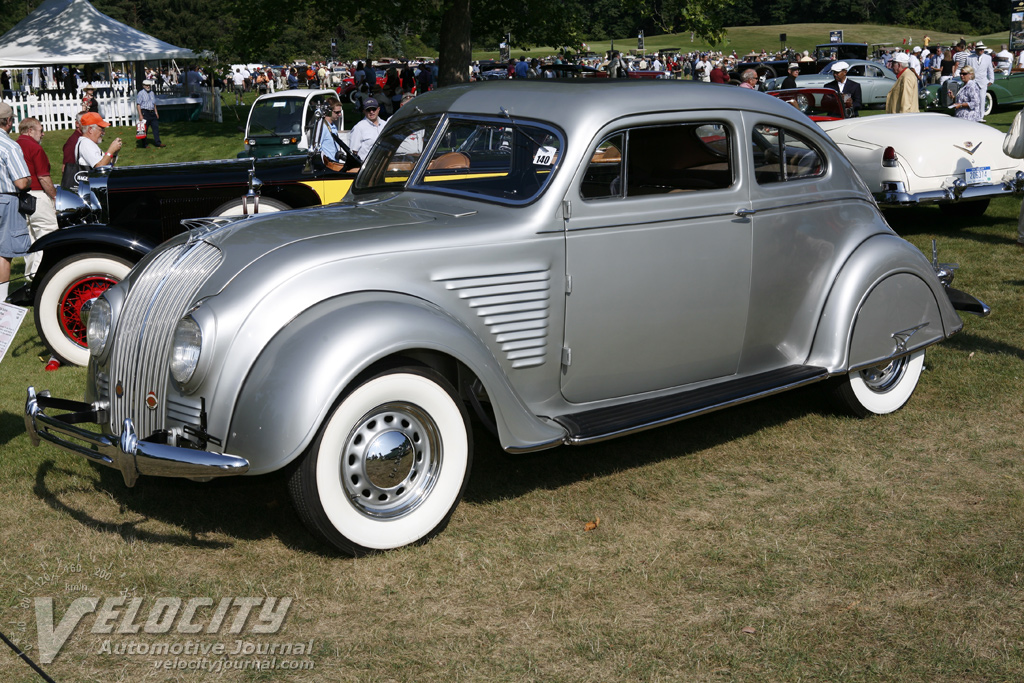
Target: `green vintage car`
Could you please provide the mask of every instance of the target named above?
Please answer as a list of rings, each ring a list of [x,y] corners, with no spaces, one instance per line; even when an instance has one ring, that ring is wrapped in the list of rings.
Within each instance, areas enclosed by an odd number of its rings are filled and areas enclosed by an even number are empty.
[[[1024,71],[1016,71],[1005,73],[997,71],[995,75],[995,79],[988,87],[985,100],[984,115],[988,116],[994,109],[1024,102]],[[920,104],[921,110],[946,110],[954,102],[956,94],[962,84],[959,78],[953,78],[942,84],[935,84],[927,86],[923,92]]]

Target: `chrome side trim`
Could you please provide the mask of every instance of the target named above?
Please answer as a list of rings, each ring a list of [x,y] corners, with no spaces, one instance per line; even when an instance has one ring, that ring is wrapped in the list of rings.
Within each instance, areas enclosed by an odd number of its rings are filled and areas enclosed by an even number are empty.
[[[660,427],[723,409],[780,393],[827,379],[828,374],[824,374],[783,384],[733,400],[711,404],[667,418],[640,424],[633,427],[591,437],[579,437],[567,436],[563,442],[568,445],[579,445],[595,443]]]

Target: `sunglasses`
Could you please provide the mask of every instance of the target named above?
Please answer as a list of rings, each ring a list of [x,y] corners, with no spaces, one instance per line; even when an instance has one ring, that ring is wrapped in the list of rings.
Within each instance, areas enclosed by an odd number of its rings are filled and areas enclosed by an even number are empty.
[[[379,110],[379,107],[370,107],[368,108],[367,108],[363,111],[370,112],[374,112]]]
[[[342,109],[332,110],[333,115],[334,114],[338,114],[342,113],[343,110]]]

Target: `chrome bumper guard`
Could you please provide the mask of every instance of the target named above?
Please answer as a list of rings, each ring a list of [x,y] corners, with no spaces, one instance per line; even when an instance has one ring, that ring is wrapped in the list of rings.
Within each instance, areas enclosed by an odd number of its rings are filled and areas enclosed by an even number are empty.
[[[36,393],[34,387],[28,387],[25,414],[26,429],[35,447],[43,439],[65,450],[120,471],[127,486],[133,487],[140,475],[203,479],[244,474],[249,468],[249,462],[242,457],[140,440],[130,419],[125,419],[119,440],[74,426],[83,423],[99,423],[100,411],[90,404],[51,397],[48,392]],[[51,417],[43,411],[47,408],[72,411]]]
[[[878,203],[885,206],[900,206],[938,202],[952,202],[964,200],[980,199],[1024,192],[1024,172],[1018,171],[1012,179],[987,185],[966,185],[962,179],[957,179],[952,186],[939,190],[916,193],[908,193],[903,182],[893,182],[883,183],[881,192],[875,193],[875,197]]]

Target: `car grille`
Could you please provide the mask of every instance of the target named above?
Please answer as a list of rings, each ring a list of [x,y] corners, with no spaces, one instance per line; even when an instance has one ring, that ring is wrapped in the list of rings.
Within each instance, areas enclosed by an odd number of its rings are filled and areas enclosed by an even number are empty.
[[[110,424],[112,432],[119,435],[125,418],[131,418],[140,437],[145,437],[163,428],[164,417],[168,404],[169,362],[174,326],[190,306],[197,291],[223,260],[221,250],[204,242],[200,241],[171,248],[162,252],[139,275],[130,290],[120,313],[113,340],[109,374],[114,391],[111,397]]]

